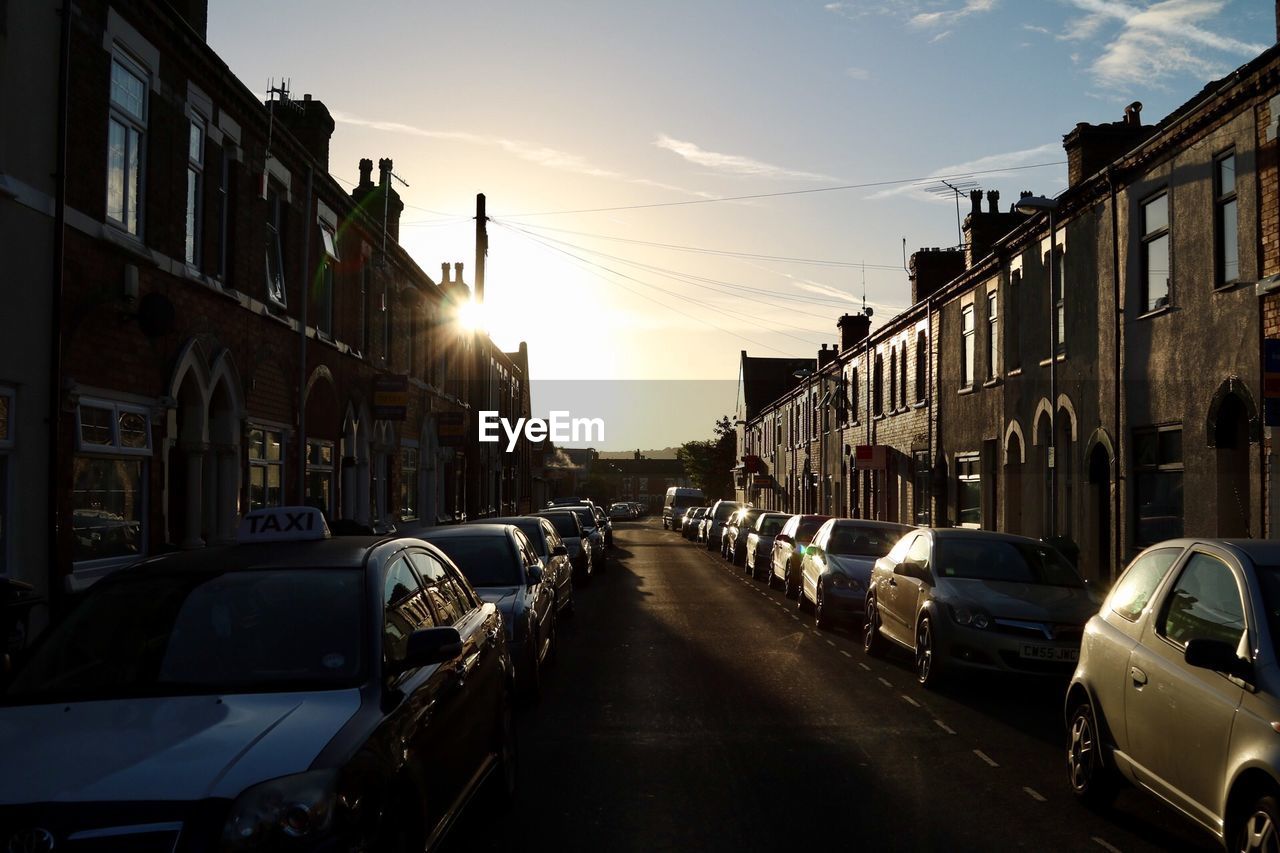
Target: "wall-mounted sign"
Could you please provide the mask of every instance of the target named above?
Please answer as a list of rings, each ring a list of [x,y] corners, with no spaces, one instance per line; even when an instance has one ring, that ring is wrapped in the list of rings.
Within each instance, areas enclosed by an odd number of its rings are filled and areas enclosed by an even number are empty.
[[[408,375],[387,374],[374,377],[372,414],[375,420],[402,421],[407,418],[408,398]]]
[[[774,485],[774,481],[772,476],[758,474],[753,477],[752,482],[753,487],[758,490],[765,489],[773,489]]]
[[[882,445],[858,445],[855,449],[855,467],[859,469],[869,469],[882,470],[887,468],[887,447]]]

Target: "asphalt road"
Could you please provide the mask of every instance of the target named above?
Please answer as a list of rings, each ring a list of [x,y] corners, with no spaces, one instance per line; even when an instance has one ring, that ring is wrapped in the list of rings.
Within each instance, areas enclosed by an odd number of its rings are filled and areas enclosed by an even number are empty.
[[[1213,850],[1213,845],[1171,811],[1132,790],[1124,792],[1110,811],[1098,814],[1075,803],[1064,781],[1061,684],[968,677],[937,692],[917,687],[906,655],[877,660],[865,656],[855,631],[819,632],[793,602],[651,520],[615,525],[616,546],[609,571],[579,593],[576,616],[561,625],[559,658],[547,675],[543,700],[520,717],[520,801],[512,813],[497,815],[477,800],[450,836],[449,850],[789,850],[816,845],[862,850]]]

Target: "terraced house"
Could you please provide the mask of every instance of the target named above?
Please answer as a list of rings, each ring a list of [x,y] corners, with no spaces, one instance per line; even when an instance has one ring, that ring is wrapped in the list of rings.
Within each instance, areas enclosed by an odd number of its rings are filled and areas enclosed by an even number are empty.
[[[974,191],[959,249],[922,249],[911,258],[912,307],[868,334],[868,316],[841,317],[839,351],[820,353],[816,371],[797,371],[785,393],[749,412],[741,406],[739,498],[784,511],[821,512],[931,525],[961,525],[1071,540],[1086,577],[1110,578],[1145,544],[1178,535],[1274,536],[1280,527],[1274,495],[1273,420],[1265,418],[1264,351],[1280,345],[1280,206],[1277,202],[1277,118],[1280,114],[1280,50],[1274,48],[1204,89],[1157,124],[1144,124],[1137,102],[1114,124],[1078,124],[1065,138],[1069,188],[1052,200],[1027,193],[1002,211],[998,194]]]
[[[205,42],[207,3],[148,0],[0,3],[3,112],[29,125],[31,145],[0,150],[0,218],[22,241],[10,246],[18,275],[0,278],[4,320],[0,342],[0,568],[53,594],[78,590],[144,554],[230,541],[243,512],[264,506],[305,503],[322,508],[331,518],[370,527],[406,527],[511,510],[528,501],[528,453],[481,455],[467,424],[477,406],[511,417],[528,416],[527,351],[505,355],[487,337],[458,323],[457,312],[472,296],[459,262],[434,282],[399,245],[400,202],[391,158],[361,160],[358,185],[344,188],[329,172],[329,143],[336,124],[320,100],[276,90],[267,100],[247,89]]]

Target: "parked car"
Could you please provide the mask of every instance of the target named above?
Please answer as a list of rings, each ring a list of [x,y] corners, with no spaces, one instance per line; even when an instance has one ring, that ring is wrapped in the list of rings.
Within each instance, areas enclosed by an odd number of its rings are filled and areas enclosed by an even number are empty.
[[[0,694],[0,827],[8,850],[154,850],[191,849],[420,851],[437,843],[482,782],[491,778],[504,796],[514,795],[516,780],[511,663],[497,607],[481,600],[447,556],[419,538],[359,536],[332,538],[321,512],[310,507],[282,507],[250,512],[241,522],[236,545],[156,556],[102,578],[38,640]]]
[[[609,516],[610,520],[629,520],[635,518],[635,511],[633,506],[627,503],[620,502],[616,502],[609,507]]]
[[[552,508],[564,506],[569,506],[580,505],[584,503],[584,499],[580,497],[572,497],[559,498],[553,499],[548,501],[546,508]]]
[[[890,642],[914,653],[917,680],[924,686],[932,686],[950,669],[975,668],[1002,672],[1067,676],[1076,665],[1084,624],[1097,610],[1099,602],[1071,565],[1056,549],[1044,542],[1013,535],[971,529],[925,529],[905,534],[886,556],[876,562],[866,600],[865,650],[879,655]]]
[[[733,513],[743,507],[743,503],[725,500],[718,500],[712,507],[707,516],[707,522],[704,527],[701,539],[705,544],[707,550],[719,550],[722,545],[722,535],[726,524]]]
[[[723,530],[721,555],[735,565],[744,565],[747,547],[747,538],[757,518],[765,512],[762,508],[745,507],[735,512],[729,519]]]
[[[1085,628],[1079,662],[1067,692],[1064,710],[1068,732],[1067,769],[1071,788],[1080,799],[1096,803],[1108,801],[1122,779],[1131,782],[1189,816],[1231,850],[1274,850],[1280,839],[1280,743],[1274,723],[1280,716],[1280,541],[1179,539],[1158,543],[1136,556]]]
[[[703,506],[689,509],[683,517],[682,530],[682,535],[687,539],[691,541],[696,541],[699,530],[700,523],[708,511],[708,507]]]
[[[544,518],[550,521],[566,547],[573,571],[574,582],[580,586],[588,586],[595,574],[597,557],[592,539],[583,528],[579,514],[568,509],[558,508],[531,513],[532,517]]]
[[[800,587],[797,599],[800,611],[814,611],[817,627],[828,630],[838,623],[854,623],[860,627],[865,615],[865,597],[876,560],[887,555],[894,544],[908,531],[914,529],[907,525],[858,519],[831,519],[820,527],[801,557]]]
[[[705,495],[701,489],[681,487],[669,487],[666,492],[662,514],[663,529],[681,530],[681,524],[683,516],[688,509],[705,504],[706,499]]]
[[[491,523],[487,520],[463,525],[427,528],[421,537],[441,549],[463,573],[481,599],[495,604],[502,616],[509,651],[514,664],[517,687],[527,698],[536,699],[540,696],[542,668],[555,654],[557,619],[554,587],[544,581],[543,566],[527,536],[515,525]]]
[[[607,541],[601,519],[595,506],[586,504],[565,507],[561,508],[575,513],[578,517],[582,527],[584,538],[590,541],[595,573],[601,573],[607,569]]]
[[[509,524],[517,527],[528,537],[543,564],[543,584],[549,584],[554,591],[557,612],[562,615],[570,615],[574,610],[573,587],[573,569],[567,545],[558,534],[551,519],[535,516],[514,516],[489,519],[484,523],[499,524]]]
[[[754,528],[747,535],[746,556],[746,566],[753,579],[766,579],[770,573],[774,537],[792,516],[782,513],[766,512],[757,517]]]
[[[823,515],[793,515],[774,537],[770,575],[768,579],[770,587],[780,584],[787,598],[795,598],[798,594],[800,582],[800,561],[804,554],[804,550],[818,530],[831,517]]]

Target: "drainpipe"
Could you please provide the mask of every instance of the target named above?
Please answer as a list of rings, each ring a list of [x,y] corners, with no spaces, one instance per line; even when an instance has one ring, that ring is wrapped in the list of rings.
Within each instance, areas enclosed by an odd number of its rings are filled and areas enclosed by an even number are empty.
[[[1121,304],[1117,194],[1115,171],[1113,167],[1106,170],[1110,195],[1112,252],[1112,291],[1115,316],[1114,321],[1113,365],[1114,387],[1114,434],[1115,448],[1113,493],[1111,497],[1113,506],[1112,515],[1114,561],[1108,572],[1108,579],[1114,579],[1115,573],[1123,563],[1123,536],[1125,525],[1121,495],[1121,485],[1123,468],[1121,464],[1121,451],[1126,443],[1121,431],[1123,422],[1121,409],[1124,401],[1122,367],[1123,318],[1124,310]]]
[[[930,524],[936,524],[936,498],[933,494],[935,454],[934,443],[935,391],[933,387],[934,347],[934,295],[930,294],[926,299],[927,323],[926,374],[927,422],[927,439],[929,470],[928,477],[930,500],[930,505],[926,508]]]
[[[49,429],[47,499],[48,561],[49,570],[48,589],[55,608],[61,604],[65,587],[60,578],[54,578],[63,568],[60,552],[61,523],[57,484],[63,482],[60,460],[60,413],[62,362],[62,343],[61,318],[63,299],[66,209],[66,167],[68,144],[68,119],[72,1],[64,0],[61,10],[60,31],[60,56],[58,76],[56,146],[54,169],[54,213],[48,391],[49,397]]]
[[[306,493],[307,449],[306,407],[306,388],[308,376],[307,365],[307,332],[311,261],[310,250],[313,226],[313,196],[314,166],[308,165],[307,198],[304,217],[304,250],[303,285],[301,297],[300,360],[300,379],[298,395],[298,410],[299,434],[298,438],[299,460],[298,505],[304,505]]]

